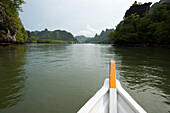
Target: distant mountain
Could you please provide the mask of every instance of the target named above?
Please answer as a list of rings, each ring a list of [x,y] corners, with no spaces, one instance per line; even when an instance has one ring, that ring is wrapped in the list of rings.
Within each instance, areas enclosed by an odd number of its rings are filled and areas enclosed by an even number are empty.
[[[86,37],[83,35],[79,35],[81,36],[75,36],[75,37],[78,41],[82,43],[88,39],[90,37]]]
[[[114,31],[114,29],[106,29],[104,32],[104,30],[99,34],[101,35],[97,35],[97,33],[94,38],[89,38],[84,42],[87,43],[109,43],[108,35],[111,34],[109,33]]]
[[[156,5],[161,3],[162,2],[170,2],[170,0],[161,0],[158,2],[154,3],[151,7],[149,11],[149,13],[152,13],[154,8]]]
[[[46,30],[38,31],[32,31],[31,33],[32,37],[40,39],[50,39],[55,40],[68,41],[72,41],[76,43],[79,41],[75,38],[73,36],[71,33],[64,30],[58,30],[52,31],[48,31],[48,29],[44,29]]]

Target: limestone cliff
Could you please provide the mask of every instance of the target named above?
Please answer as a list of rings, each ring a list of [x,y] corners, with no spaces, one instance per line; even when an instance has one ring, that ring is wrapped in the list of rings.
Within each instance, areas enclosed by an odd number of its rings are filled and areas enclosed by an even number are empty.
[[[5,1],[7,0],[1,0],[0,3],[0,43],[25,43],[27,39],[28,36],[27,33],[24,28],[19,17],[18,18],[19,14],[20,6],[21,5],[23,1],[16,1],[18,0],[14,1],[10,0]]]
[[[142,16],[143,18],[144,14],[149,12],[150,6],[152,3],[151,2],[142,4],[137,4],[137,1],[135,1],[135,2],[126,12],[124,17],[126,18],[130,16],[131,14],[135,14],[140,16],[141,18]]]

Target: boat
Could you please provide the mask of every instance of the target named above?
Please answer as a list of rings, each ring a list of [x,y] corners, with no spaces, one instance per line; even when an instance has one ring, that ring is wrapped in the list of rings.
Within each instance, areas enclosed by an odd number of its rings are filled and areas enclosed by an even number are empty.
[[[111,60],[113,61],[110,61],[110,74],[109,78],[106,78],[104,82],[104,84],[100,90],[98,90],[96,94],[76,113],[147,113],[130,95],[124,90],[119,81],[119,80],[116,79],[115,68],[115,61]]]

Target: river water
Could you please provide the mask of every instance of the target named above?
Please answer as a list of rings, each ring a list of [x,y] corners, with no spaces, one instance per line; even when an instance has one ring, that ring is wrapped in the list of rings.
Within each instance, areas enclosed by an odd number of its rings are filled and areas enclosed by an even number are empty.
[[[114,47],[110,45],[81,44],[64,45],[49,44],[32,44],[28,45],[20,45],[4,48],[0,48],[0,113],[76,113],[102,86],[104,81],[109,75],[109,60],[116,60],[116,71],[117,77],[126,91],[149,113],[166,113],[170,112],[170,50],[166,49],[150,48],[136,48]]]

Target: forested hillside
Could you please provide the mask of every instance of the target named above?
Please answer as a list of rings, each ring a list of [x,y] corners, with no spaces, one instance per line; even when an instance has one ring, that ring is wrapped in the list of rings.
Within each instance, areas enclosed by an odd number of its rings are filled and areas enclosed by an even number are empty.
[[[23,26],[19,17],[18,18],[19,14],[19,11],[22,11],[21,6],[24,3],[26,3],[22,0],[0,0],[0,43],[25,43],[26,41],[28,36],[26,31]]]
[[[50,31],[47,29],[40,31],[35,31],[31,32],[32,38],[38,40],[38,42],[41,42],[42,39],[51,39],[49,41],[55,40],[66,41],[73,41],[74,43],[78,43],[77,39],[75,38],[74,37],[72,34],[66,31],[57,30],[53,31]]]
[[[76,39],[81,43],[82,43],[88,39],[90,37],[86,37],[83,35],[79,35],[81,36],[75,36]]]
[[[147,7],[147,11],[143,14],[144,16],[141,17],[138,13],[135,13],[135,12],[128,16],[124,17],[124,20],[120,22],[117,26],[115,31],[110,33],[109,36],[111,40],[112,40],[114,45],[118,45],[135,46],[152,46],[169,47],[170,43],[170,2],[161,2],[161,3],[156,5],[153,10],[153,13],[148,13],[149,9]],[[144,5],[145,4],[133,4],[130,9],[134,9],[133,7]]]

